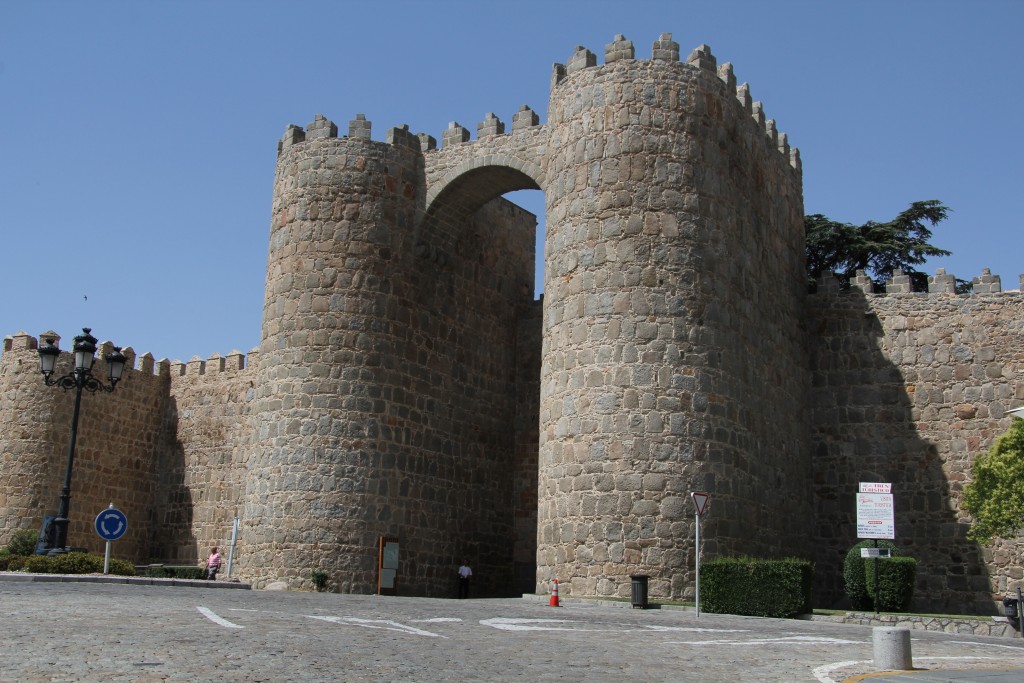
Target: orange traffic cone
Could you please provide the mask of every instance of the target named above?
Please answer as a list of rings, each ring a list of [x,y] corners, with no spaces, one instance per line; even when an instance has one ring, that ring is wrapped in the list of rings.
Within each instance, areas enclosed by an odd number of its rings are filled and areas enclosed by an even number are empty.
[[[549,606],[559,607],[558,586],[558,580],[554,579],[553,585],[549,602]]]

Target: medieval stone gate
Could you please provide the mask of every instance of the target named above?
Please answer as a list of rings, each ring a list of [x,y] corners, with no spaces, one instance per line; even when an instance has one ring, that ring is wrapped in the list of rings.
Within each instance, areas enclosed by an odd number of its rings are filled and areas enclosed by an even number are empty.
[[[280,579],[307,587],[312,569],[326,570],[333,590],[370,593],[377,589],[377,541],[383,536],[401,539],[400,593],[444,596],[454,592],[454,570],[464,556],[473,561],[480,593],[510,594],[558,579],[568,595],[628,596],[630,574],[647,573],[653,598],[680,599],[692,592],[692,490],[712,492],[702,554],[814,558],[819,605],[839,600],[841,556],[853,541],[853,495],[857,480],[893,481],[899,537],[919,560],[919,604],[967,611],[991,609],[991,593],[1020,582],[1021,544],[1009,540],[987,555],[965,538],[958,497],[973,457],[1010,423],[1004,411],[1024,400],[1024,296],[1002,291],[998,276],[983,273],[972,296],[957,295],[945,273],[931,278],[929,293],[916,293],[898,272],[882,295],[864,281],[841,293],[827,281],[809,298],[804,267],[800,158],[725,64],[719,66],[705,45],[680,62],[678,45],[666,34],[654,43],[651,59],[636,59],[632,43],[619,36],[606,47],[603,65],[584,47],[553,69],[546,124],[527,106],[514,115],[510,129],[488,114],[471,141],[468,129],[452,123],[440,139],[394,127],[382,142],[372,140],[369,122],[357,115],[344,137],[321,115],[304,129],[291,125],[280,143],[272,211],[261,346],[249,352],[173,363],[125,349],[135,368],[112,395],[98,396],[87,409],[120,421],[83,420],[76,471],[76,506],[104,508],[112,496],[136,521],[118,548],[136,561],[194,562],[204,546],[225,543],[233,516],[242,519],[236,572],[259,587]],[[0,532],[37,527],[59,474],[68,402],[43,388],[35,371],[35,337],[21,333],[5,340],[0,366]],[[541,189],[546,203],[544,297],[533,301],[535,218],[499,196],[516,189]],[[93,544],[88,518],[78,517],[69,530],[75,544]]]
[[[604,67],[583,47],[554,72],[547,125],[525,105],[514,117],[510,132],[491,114],[478,126],[477,139],[453,122],[438,149],[433,138],[392,128],[384,144],[371,141],[369,122],[357,117],[342,138],[333,123],[319,116],[305,131],[291,126],[281,144],[274,199],[263,338],[252,420],[257,436],[250,453],[242,566],[254,574],[329,560],[359,590],[376,580],[374,567],[359,550],[384,533],[406,537],[407,580],[429,593],[443,587],[461,554],[473,555],[494,574],[532,556],[532,414],[539,409],[536,554],[539,584],[558,576],[572,593],[615,595],[626,589],[630,573],[651,573],[653,594],[679,598],[690,588],[688,491],[714,487],[721,518],[715,543],[750,552],[794,552],[801,545],[791,526],[809,518],[808,501],[775,495],[764,481],[795,483],[809,472],[805,421],[806,351],[801,333],[802,215],[799,165],[786,144],[704,46],[680,64],[677,45],[665,36],[654,46],[654,60],[635,60],[631,43],[620,38],[607,47]],[[516,189],[543,189],[546,199],[545,297],[539,318],[532,301],[533,245],[529,217],[495,198]],[[539,336],[543,346],[539,369],[530,348]],[[753,537],[742,526],[756,518],[763,528]]]

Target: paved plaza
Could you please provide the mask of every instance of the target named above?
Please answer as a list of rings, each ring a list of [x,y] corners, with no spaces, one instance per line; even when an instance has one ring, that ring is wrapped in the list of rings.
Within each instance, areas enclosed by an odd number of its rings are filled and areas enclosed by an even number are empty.
[[[535,683],[545,681],[840,681],[872,671],[872,628],[854,625],[702,614],[679,610],[635,610],[607,605],[573,604],[556,608],[530,599],[454,600],[129,585],[0,582],[3,634],[0,652],[0,683],[38,683],[56,681],[346,681],[502,681]],[[913,633],[914,666],[930,670],[975,669],[979,677],[955,680],[990,680],[982,676],[1002,672],[1005,680],[1022,680],[1024,665],[1024,641],[917,631]]]

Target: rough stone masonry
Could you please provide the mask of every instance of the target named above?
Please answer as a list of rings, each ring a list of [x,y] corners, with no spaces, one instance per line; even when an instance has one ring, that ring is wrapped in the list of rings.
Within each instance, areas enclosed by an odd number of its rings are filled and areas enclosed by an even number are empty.
[[[1022,582],[1022,545],[1014,539],[985,550],[967,541],[959,500],[972,463],[1011,422],[1005,412],[1024,401],[1024,298],[986,271],[970,296],[954,293],[951,274],[937,273],[928,292],[913,292],[899,271],[882,294],[863,281],[846,291],[825,280],[808,296],[803,257],[802,171],[799,153],[725,64],[701,44],[684,61],[670,34],[662,34],[644,59],[622,35],[605,46],[603,65],[583,46],[553,68],[546,124],[525,104],[507,125],[489,112],[472,132],[453,121],[438,140],[400,125],[374,141],[371,123],[357,114],[345,134],[320,114],[307,127],[289,126],[279,144],[272,208],[261,345],[250,352],[173,363],[126,350],[135,367],[113,394],[91,397],[83,409],[70,529],[72,544],[99,549],[90,520],[113,499],[136,521],[117,551],[134,561],[196,562],[209,545],[227,545],[233,517],[241,518],[235,571],[258,587],[279,579],[307,588],[314,568],[326,572],[333,591],[376,593],[380,538],[400,539],[399,593],[441,596],[454,594],[455,568],[469,558],[478,595],[543,590],[557,577],[563,595],[629,596],[631,574],[649,574],[652,599],[683,599],[693,594],[694,518],[689,492],[708,491],[713,499],[702,525],[702,556],[804,557],[815,561],[817,604],[841,600],[841,557],[855,541],[854,496],[859,480],[894,483],[898,544],[919,560],[917,606],[991,612],[993,596]],[[38,337],[21,332],[5,339],[0,369],[0,543],[20,528],[36,528],[56,501],[71,398],[43,386],[35,369]],[[544,297],[532,297],[535,218],[500,196],[518,189],[541,189],[546,197]]]

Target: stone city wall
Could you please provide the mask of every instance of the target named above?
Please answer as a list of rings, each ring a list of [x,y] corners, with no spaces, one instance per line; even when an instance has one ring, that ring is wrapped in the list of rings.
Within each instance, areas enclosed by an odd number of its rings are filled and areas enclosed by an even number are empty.
[[[105,546],[93,527],[96,516],[111,503],[127,515],[129,522],[127,533],[115,543],[115,556],[138,562],[150,557],[160,542],[155,533],[156,512],[153,501],[161,479],[156,464],[164,433],[162,427],[168,403],[168,372],[154,374],[152,356],[138,358],[139,370],[126,369],[114,392],[83,393],[71,488],[68,544],[101,553]],[[56,515],[65,474],[75,392],[45,385],[39,371],[38,340],[24,333],[5,338],[0,364],[0,492],[0,545],[8,542],[15,529],[39,530],[45,514]],[[101,355],[111,347],[105,341],[97,353],[93,374],[103,378],[106,369]],[[54,377],[71,372],[71,353],[61,353]],[[130,348],[124,350],[130,368],[137,359]],[[44,333],[45,338],[61,339],[55,333]]]
[[[992,599],[1014,590],[1021,582],[1024,545],[1016,539],[983,548],[965,538],[970,520],[960,509],[961,494],[970,477],[972,464],[1011,423],[1005,412],[1024,401],[1024,295],[1019,291],[1000,292],[998,277],[986,272],[975,280],[975,292],[962,295],[953,293],[953,277],[942,272],[931,278],[929,293],[911,293],[908,276],[896,271],[885,293],[875,293],[868,278],[861,276],[848,291],[839,291],[834,281],[823,281],[810,301],[809,339],[811,344],[814,471],[816,574],[821,605],[842,599],[842,557],[856,541],[855,495],[860,481],[893,483],[897,545],[919,561],[915,603],[920,609],[992,612]]]
[[[103,553],[104,544],[94,531],[94,517],[112,502],[129,517],[129,530],[114,546],[115,556],[137,563],[162,562],[190,565],[201,560],[210,545],[228,545],[233,517],[240,508],[245,465],[242,459],[249,436],[244,410],[252,391],[252,377],[240,352],[183,362],[154,361],[149,353],[138,358],[127,348],[128,368],[112,393],[83,394],[71,489],[69,545]],[[19,528],[39,529],[43,514],[55,514],[65,473],[74,394],[44,384],[38,369],[38,339],[23,333],[6,338],[0,362],[0,491],[0,546]],[[70,372],[70,353],[62,354],[55,376]],[[104,345],[100,347],[93,371],[102,378]]]
[[[161,452],[159,464],[163,484],[156,495],[161,549],[160,559],[173,564],[190,564],[205,558],[212,546],[227,548],[230,542],[234,516],[240,515],[245,484],[247,446],[251,440],[251,427],[247,418],[248,405],[255,393],[255,369],[260,354],[254,350],[247,356],[236,350],[225,356],[215,354],[204,361],[195,356],[188,362],[175,361],[169,365],[170,395],[167,417],[167,438]]]

